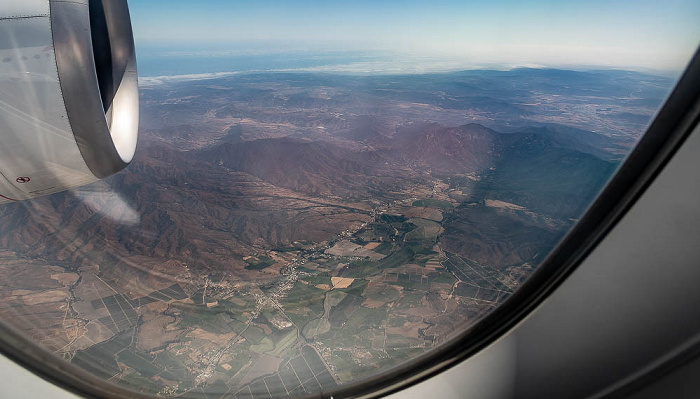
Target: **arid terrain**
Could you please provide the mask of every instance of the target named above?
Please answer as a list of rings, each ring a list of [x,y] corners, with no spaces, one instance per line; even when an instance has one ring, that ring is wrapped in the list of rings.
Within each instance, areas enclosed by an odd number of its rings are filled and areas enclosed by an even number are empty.
[[[50,351],[113,382],[154,394],[196,398],[263,398],[321,392],[385,370],[440,345],[473,324],[509,297],[580,217],[640,135],[672,84],[670,79],[624,71],[573,71],[517,69],[508,72],[472,71],[445,74],[365,77],[310,73],[251,73],[205,80],[162,82],[143,86],[140,140],[135,160],[125,171],[91,186],[0,208],[0,314]]]

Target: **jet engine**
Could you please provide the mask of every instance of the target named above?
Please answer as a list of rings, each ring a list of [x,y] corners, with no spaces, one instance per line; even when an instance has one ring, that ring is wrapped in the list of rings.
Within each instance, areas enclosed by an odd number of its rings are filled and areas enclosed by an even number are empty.
[[[84,185],[109,176],[125,168],[133,159],[137,141],[138,119],[138,81],[133,37],[127,0],[3,0],[0,6],[0,202],[24,200]]]

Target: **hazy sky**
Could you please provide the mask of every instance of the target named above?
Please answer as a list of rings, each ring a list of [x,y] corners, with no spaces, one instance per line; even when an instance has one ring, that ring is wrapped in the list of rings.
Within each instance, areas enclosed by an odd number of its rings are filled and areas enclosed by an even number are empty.
[[[515,1],[489,1],[443,0],[421,1],[359,0],[333,1],[310,0],[248,1],[222,0],[134,0],[130,4],[137,44],[144,46],[164,46],[189,50],[203,47],[231,50],[252,42],[261,51],[283,42],[295,47],[394,52],[404,54],[457,60],[466,64],[573,66],[606,66],[670,70],[682,68],[700,43],[700,0],[659,0]]]

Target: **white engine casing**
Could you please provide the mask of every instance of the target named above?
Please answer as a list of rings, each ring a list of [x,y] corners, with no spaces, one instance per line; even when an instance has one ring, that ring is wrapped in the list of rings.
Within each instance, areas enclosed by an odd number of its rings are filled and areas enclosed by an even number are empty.
[[[127,166],[134,156],[138,126],[138,81],[132,31],[126,0],[74,0],[70,2],[49,0],[2,0],[0,7],[0,202],[23,200],[54,193],[93,182],[117,172]]]

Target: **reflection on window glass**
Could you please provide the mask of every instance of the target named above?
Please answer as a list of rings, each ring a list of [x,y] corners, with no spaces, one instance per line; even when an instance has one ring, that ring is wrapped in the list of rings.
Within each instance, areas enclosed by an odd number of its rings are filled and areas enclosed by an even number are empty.
[[[56,355],[109,381],[142,392],[166,396],[260,398],[316,394],[385,371],[441,345],[475,323],[509,297],[535,269],[582,214],[642,134],[698,43],[697,4],[640,2],[536,3],[508,2],[473,6],[461,1],[417,2],[362,1],[349,3],[212,1],[206,8],[200,2],[144,0],[131,4],[140,68],[141,126],[136,158],[126,170],[103,181],[72,191],[0,207],[0,315]]]

